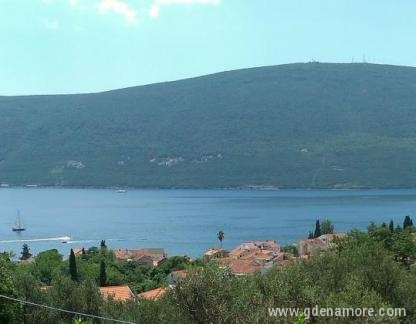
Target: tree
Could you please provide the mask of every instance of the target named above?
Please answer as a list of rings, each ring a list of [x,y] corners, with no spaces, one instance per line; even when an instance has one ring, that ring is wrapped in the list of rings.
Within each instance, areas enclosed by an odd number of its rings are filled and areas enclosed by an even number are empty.
[[[392,234],[394,231],[394,223],[392,219],[389,224],[389,229]]]
[[[409,215],[408,215],[406,216],[405,217],[403,224],[403,229],[405,229],[412,226],[410,225],[413,223]]]
[[[71,278],[73,281],[77,281],[78,279],[77,267],[76,262],[75,253],[74,255],[73,249],[70,250],[69,263],[69,270]]]
[[[217,237],[220,242],[220,245],[222,249],[222,242],[224,238],[224,232],[225,231],[221,230],[217,233]]]
[[[40,280],[47,285],[51,285],[51,282],[57,270],[60,266],[63,258],[61,254],[55,249],[50,249],[52,250],[47,250],[39,253],[36,257],[35,262],[35,272]]]
[[[402,262],[405,265],[409,265],[416,256],[416,243],[414,242],[410,233],[406,231],[394,234],[394,240],[392,248],[395,258]]]
[[[314,234],[313,231],[309,231],[308,238],[309,239],[313,239],[314,238]]]
[[[13,272],[13,265],[9,258],[8,258],[6,254],[0,254],[0,294],[11,296],[16,296],[15,286],[13,280],[14,275]],[[0,301],[0,323],[21,323],[16,318],[21,312],[20,305],[11,301],[1,298]]]
[[[105,240],[101,240],[100,245],[101,249],[106,249],[107,248]]]
[[[28,245],[26,244],[27,243],[23,244],[20,260],[25,260],[29,259],[32,255],[30,252]]]
[[[325,219],[324,222],[323,220],[320,226],[321,228],[321,234],[333,234],[334,232],[334,226],[330,220],[329,219]]]
[[[100,286],[104,286],[108,283],[107,282],[106,265],[104,260],[102,260],[100,261],[100,265],[99,282]]]
[[[314,234],[314,238],[316,238],[320,236],[321,236],[321,230],[319,218],[317,221],[316,219],[316,224]]]

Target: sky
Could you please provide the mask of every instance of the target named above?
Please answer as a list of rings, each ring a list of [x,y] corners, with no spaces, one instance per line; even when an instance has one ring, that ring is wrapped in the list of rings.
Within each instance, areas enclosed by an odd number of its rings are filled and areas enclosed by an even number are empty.
[[[251,67],[313,61],[326,62],[363,62],[416,66],[416,18],[416,1],[412,0],[59,0],[0,0],[0,95],[58,94],[95,92],[165,81],[175,80],[223,71]]]

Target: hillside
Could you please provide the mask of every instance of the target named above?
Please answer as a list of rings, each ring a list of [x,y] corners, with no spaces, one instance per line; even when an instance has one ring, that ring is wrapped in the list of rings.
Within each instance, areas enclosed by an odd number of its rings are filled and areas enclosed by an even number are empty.
[[[229,187],[251,185],[271,185],[290,188],[411,187],[416,187],[416,68],[366,64],[337,64],[307,63],[256,68],[220,73],[196,78],[91,94],[0,97],[0,181],[15,185],[30,184],[76,186],[195,187]]]

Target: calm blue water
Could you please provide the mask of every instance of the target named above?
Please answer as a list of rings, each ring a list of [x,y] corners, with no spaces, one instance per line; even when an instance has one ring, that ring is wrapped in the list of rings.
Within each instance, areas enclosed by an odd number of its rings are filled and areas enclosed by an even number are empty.
[[[124,194],[119,194],[112,190],[96,189],[0,189],[0,250],[13,251],[20,254],[22,244],[26,239],[32,253],[51,248],[56,248],[66,255],[71,247],[83,247],[98,246],[101,239],[105,239],[110,247],[164,247],[170,256],[174,254],[200,256],[207,248],[218,245],[216,234],[221,228],[225,231],[224,247],[231,248],[245,240],[264,239],[274,239],[283,244],[288,243],[304,238],[313,227],[317,218],[330,218],[338,231],[346,231],[355,227],[364,229],[370,221],[387,222],[391,219],[401,224],[405,215],[416,215],[416,190],[288,190],[266,191],[242,190],[131,190]],[[21,211],[22,219],[27,230],[21,234],[10,231],[16,219],[17,208]],[[68,239],[67,245],[61,242]]]

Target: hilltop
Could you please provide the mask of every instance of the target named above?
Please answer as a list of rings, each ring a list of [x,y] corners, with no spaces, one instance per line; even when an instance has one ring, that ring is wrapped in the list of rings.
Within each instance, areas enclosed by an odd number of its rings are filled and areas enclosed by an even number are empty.
[[[416,187],[416,68],[369,64],[340,64],[306,63],[255,68],[225,72],[196,78],[90,94],[0,97],[0,181],[14,185],[29,184],[71,186],[197,187],[235,187],[251,185],[267,185],[285,188]]]

